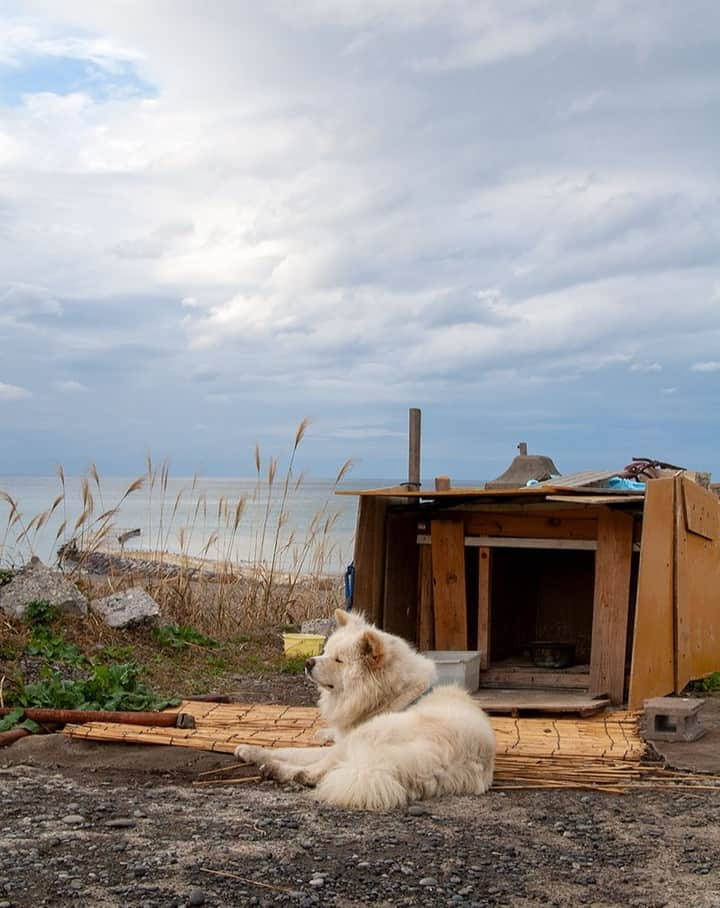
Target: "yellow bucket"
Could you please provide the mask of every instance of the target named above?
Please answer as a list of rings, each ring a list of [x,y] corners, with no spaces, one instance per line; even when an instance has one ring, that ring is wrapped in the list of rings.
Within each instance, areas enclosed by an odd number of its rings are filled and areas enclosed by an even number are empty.
[[[323,635],[295,633],[283,633],[284,653],[288,657],[313,656],[318,655],[322,652],[326,639]]]

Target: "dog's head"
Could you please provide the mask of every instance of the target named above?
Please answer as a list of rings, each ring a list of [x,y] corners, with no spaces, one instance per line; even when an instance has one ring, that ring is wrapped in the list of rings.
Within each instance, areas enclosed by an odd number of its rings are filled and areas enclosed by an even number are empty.
[[[358,682],[361,678],[374,673],[381,669],[387,657],[387,647],[384,634],[367,623],[361,615],[353,614],[337,609],[335,615],[338,628],[328,639],[322,655],[310,658],[306,663],[306,675],[324,691],[332,692],[334,696],[338,696]]]

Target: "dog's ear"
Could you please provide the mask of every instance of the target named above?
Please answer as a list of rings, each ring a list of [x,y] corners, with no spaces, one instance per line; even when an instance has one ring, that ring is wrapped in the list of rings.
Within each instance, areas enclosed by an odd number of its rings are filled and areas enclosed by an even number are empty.
[[[360,641],[360,647],[361,655],[369,661],[377,665],[383,661],[385,654],[385,647],[382,639],[379,633],[375,630],[372,628],[365,630]]]
[[[334,617],[338,627],[342,627],[346,626],[349,620],[349,615],[347,611],[337,608],[334,613]]]

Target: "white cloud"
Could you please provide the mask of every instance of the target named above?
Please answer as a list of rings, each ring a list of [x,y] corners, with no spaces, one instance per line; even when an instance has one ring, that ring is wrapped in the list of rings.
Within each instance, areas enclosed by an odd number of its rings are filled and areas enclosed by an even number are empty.
[[[87,392],[88,390],[87,386],[75,380],[58,380],[52,383],[55,390],[61,393],[68,393]]]
[[[16,385],[0,382],[0,401],[14,401],[26,399],[32,397],[32,392]]]
[[[419,398],[461,408],[479,387],[492,392],[498,414],[513,412],[512,395],[569,400],[605,390],[610,401],[632,372],[712,371],[720,338],[716,236],[720,228],[716,163],[717,125],[705,113],[720,87],[702,49],[720,34],[720,17],[641,1],[619,15],[615,2],[502,2],[350,0],[222,6],[222,17],[192,4],[51,2],[31,0],[0,38],[4,57],[21,73],[29,61],[78,61],[149,84],[147,95],[100,97],[85,83],[24,93],[0,109],[0,326],[9,338],[2,356],[14,376],[31,356],[48,364],[38,380],[52,388],[55,375],[80,375],[89,386],[88,405],[102,386],[142,388],[133,404],[157,430],[181,392],[188,410],[232,402],[246,427],[269,413],[336,407],[346,442],[381,441],[389,409]],[[681,124],[668,135],[666,104]],[[220,430],[203,414],[209,440]]]
[[[716,372],[720,371],[720,361],[704,361],[695,363],[691,367],[691,371],[706,373]]]

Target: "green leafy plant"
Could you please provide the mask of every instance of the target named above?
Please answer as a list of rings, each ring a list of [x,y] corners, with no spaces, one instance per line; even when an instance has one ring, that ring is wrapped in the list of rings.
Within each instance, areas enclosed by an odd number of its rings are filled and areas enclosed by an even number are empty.
[[[280,672],[284,674],[304,674],[307,657],[305,656],[292,656],[287,658],[280,664]]]
[[[690,686],[694,691],[709,692],[715,692],[720,691],[720,672],[715,672],[704,678],[691,682]]]
[[[49,628],[38,628],[32,633],[26,652],[30,655],[40,656],[50,661],[79,665],[86,661],[85,657],[77,646],[66,642],[62,636],[53,634]]]
[[[0,569],[0,587],[10,583],[14,576],[13,570],[5,569]]]
[[[58,616],[58,610],[45,600],[37,600],[28,604],[25,615],[25,620],[31,629],[29,641],[26,650],[27,654],[41,657],[54,662],[61,662],[77,665],[83,664],[86,660],[79,648],[73,644],[67,643],[63,636],[53,631],[51,625]]]
[[[133,653],[133,648],[130,646],[107,645],[98,649],[96,653],[96,659],[102,662],[126,662],[130,661]]]
[[[58,609],[46,600],[36,600],[29,603],[26,608],[24,619],[27,624],[33,627],[47,626],[58,617]]]
[[[183,649],[189,646],[212,647],[219,646],[217,641],[203,634],[191,626],[168,624],[154,630],[154,639],[162,646]]]
[[[21,722],[24,712],[23,707],[17,707],[0,720],[0,733],[5,732],[10,730],[21,729],[25,730],[31,733],[36,733],[40,730],[37,723],[30,719],[26,719]]]
[[[18,705],[24,707],[39,707],[63,709],[102,710],[160,710],[168,706],[177,705],[181,700],[160,698],[140,680],[141,667],[134,663],[115,665],[94,665],[88,677],[80,680],[65,680],[58,671],[47,670],[40,681],[21,686],[15,699]]]

